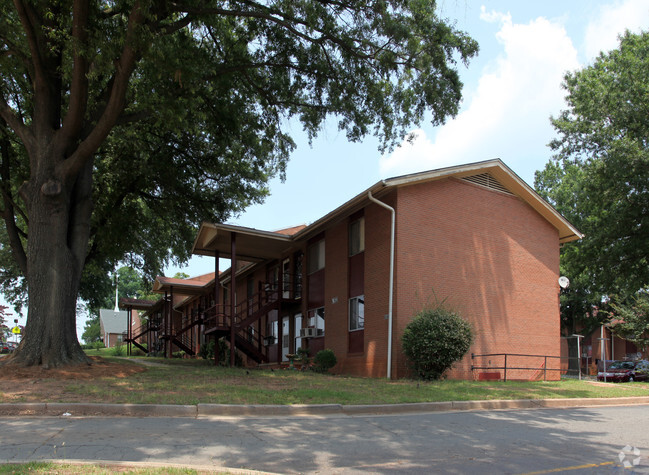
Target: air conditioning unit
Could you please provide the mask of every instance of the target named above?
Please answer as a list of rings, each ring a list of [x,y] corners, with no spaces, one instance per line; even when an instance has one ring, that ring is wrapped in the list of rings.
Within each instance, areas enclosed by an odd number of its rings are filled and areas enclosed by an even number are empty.
[[[307,338],[311,338],[316,336],[316,329],[314,328],[302,328],[300,331],[300,337]]]

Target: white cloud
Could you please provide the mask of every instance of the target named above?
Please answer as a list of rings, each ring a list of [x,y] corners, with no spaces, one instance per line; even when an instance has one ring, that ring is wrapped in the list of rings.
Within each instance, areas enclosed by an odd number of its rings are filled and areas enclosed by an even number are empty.
[[[586,29],[584,40],[584,52],[589,63],[602,51],[608,51],[614,49],[619,45],[618,36],[628,29],[633,32],[638,32],[642,29],[646,29],[649,25],[649,3],[645,0],[628,0],[624,1],[617,1],[611,4],[602,6],[596,10]]]
[[[563,26],[540,17],[525,24],[514,24],[511,15],[486,11],[483,6],[481,20],[501,24],[496,37],[502,48],[501,54],[487,65],[474,91],[464,90],[464,96],[470,98],[468,105],[456,118],[437,130],[434,139],[429,138],[424,130],[417,130],[418,139],[412,144],[405,144],[390,155],[381,158],[380,170],[382,177],[499,157],[512,166],[517,161],[525,162],[534,154],[543,156],[542,163],[534,163],[532,171],[543,166],[549,155],[545,146],[553,134],[548,118],[562,108],[564,95],[560,86],[565,71],[578,68],[577,53]],[[523,179],[531,178],[523,174]]]

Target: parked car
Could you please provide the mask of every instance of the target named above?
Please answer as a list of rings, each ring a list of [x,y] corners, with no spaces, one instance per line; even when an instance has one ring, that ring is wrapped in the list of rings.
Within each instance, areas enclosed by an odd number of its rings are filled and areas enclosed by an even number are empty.
[[[16,342],[12,342],[10,341],[5,344],[9,347],[9,352],[13,352],[19,345],[20,344]]]
[[[649,361],[645,360],[640,360],[638,361],[614,361],[607,365],[606,372],[600,370],[598,373],[597,380],[602,381],[606,378],[607,381],[616,382],[641,381],[649,381]]]

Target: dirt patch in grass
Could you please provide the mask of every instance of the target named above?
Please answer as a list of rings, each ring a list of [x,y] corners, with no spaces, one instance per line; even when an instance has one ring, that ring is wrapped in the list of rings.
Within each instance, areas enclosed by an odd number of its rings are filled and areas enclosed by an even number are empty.
[[[0,402],[49,402],[57,400],[65,391],[66,382],[99,380],[106,377],[122,379],[126,379],[135,374],[146,371],[146,367],[128,362],[122,363],[107,361],[100,357],[90,357],[92,361],[91,365],[83,364],[60,368],[44,369],[40,367],[19,367],[8,365],[0,366]],[[71,400],[70,395],[66,393],[66,399]]]

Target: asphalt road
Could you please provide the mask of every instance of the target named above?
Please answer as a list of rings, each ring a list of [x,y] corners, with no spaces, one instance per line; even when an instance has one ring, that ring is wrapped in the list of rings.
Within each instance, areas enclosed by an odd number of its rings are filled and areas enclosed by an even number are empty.
[[[494,473],[649,473],[649,406],[640,406],[461,412],[373,416],[218,418],[150,418],[0,417],[0,460],[7,462],[50,459],[171,463],[198,466],[244,468],[279,473]],[[626,460],[632,468],[626,471],[621,464]]]

